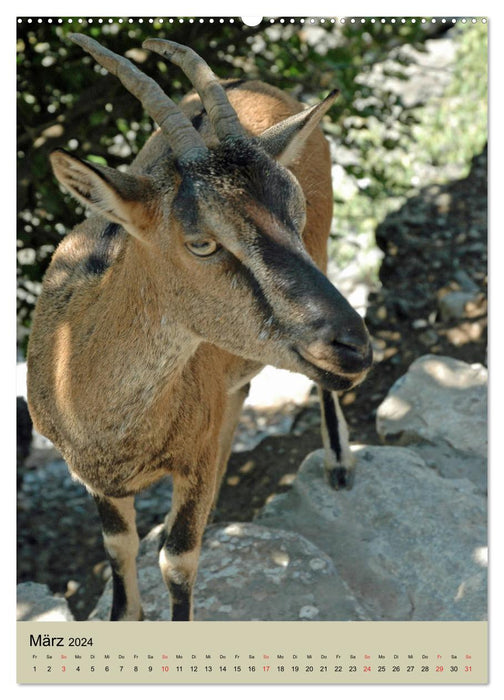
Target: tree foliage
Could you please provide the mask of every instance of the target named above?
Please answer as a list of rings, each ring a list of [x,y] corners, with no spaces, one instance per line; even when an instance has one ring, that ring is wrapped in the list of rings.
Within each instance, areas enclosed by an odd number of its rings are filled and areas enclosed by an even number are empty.
[[[377,152],[392,151],[401,139],[414,139],[413,126],[418,124],[418,113],[404,105],[399,94],[385,85],[373,86],[365,78],[386,58],[394,54],[393,77],[399,81],[406,77],[405,69],[415,59],[404,49],[410,45],[421,51],[429,32],[420,21],[332,23],[328,20],[315,23],[263,23],[257,27],[244,27],[240,21],[154,20],[88,22],[67,18],[63,22],[19,23],[17,45],[18,85],[18,323],[28,331],[42,276],[61,237],[83,218],[84,212],[57,184],[50,170],[48,156],[54,148],[62,147],[92,161],[124,168],[141,148],[154,127],[138,102],[114,79],[68,38],[69,32],[78,31],[91,35],[110,49],[137,62],[143,71],[156,78],[175,102],[191,87],[179,70],[141,48],[144,39],[154,35],[189,45],[200,54],[220,77],[259,78],[291,92],[301,101],[311,102],[324,96],[330,88],[339,87],[340,96],[325,126],[341,147],[358,155],[344,165],[346,172],[357,181],[366,181],[369,201],[409,188],[402,175],[387,167]]]

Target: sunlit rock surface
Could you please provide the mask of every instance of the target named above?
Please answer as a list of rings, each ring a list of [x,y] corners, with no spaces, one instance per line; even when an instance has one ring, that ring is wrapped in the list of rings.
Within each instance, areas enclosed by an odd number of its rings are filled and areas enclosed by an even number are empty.
[[[394,384],[377,411],[376,427],[381,439],[388,444],[405,445],[414,445],[430,467],[447,477],[468,477],[482,492],[486,492],[487,474],[487,390],[488,370],[480,364],[468,364],[449,357],[426,355],[413,362],[407,373]]]
[[[204,539],[194,600],[195,620],[483,620],[487,618],[487,503],[485,490],[487,437],[486,422],[486,368],[430,354],[414,362],[406,375],[396,382],[378,411],[377,426],[385,446],[352,445],[358,465],[352,490],[333,491],[325,481],[322,449],[307,456],[289,491],[270,500],[253,523],[233,523],[208,526]],[[139,557],[140,585],[146,620],[169,620],[171,603],[157,564],[160,525],[142,541]],[[65,619],[65,600],[53,598],[43,585],[21,584],[18,588],[18,619]],[[90,619],[108,619],[111,603],[110,580]]]

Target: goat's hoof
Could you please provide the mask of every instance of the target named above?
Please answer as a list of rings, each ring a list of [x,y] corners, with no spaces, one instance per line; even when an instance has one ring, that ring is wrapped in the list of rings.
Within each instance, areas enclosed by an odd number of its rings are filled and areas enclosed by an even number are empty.
[[[109,621],[144,621],[144,612],[141,606],[140,609],[136,616],[135,615],[120,617],[115,616],[111,611]]]
[[[348,490],[352,488],[354,481],[354,468],[349,469],[344,466],[340,465],[326,470],[326,475],[329,485],[335,490],[347,489]]]
[[[325,464],[325,472],[327,481],[331,488],[335,490],[340,490],[345,489],[349,490],[353,487],[355,475],[355,468],[356,460],[353,454],[349,451],[344,455],[342,461],[337,461],[335,453],[331,451],[331,453]]]

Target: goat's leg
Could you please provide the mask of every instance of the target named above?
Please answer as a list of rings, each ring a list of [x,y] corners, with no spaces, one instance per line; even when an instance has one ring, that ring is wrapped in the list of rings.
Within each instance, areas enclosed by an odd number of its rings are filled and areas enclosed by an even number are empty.
[[[214,497],[216,469],[208,468],[208,464],[202,464],[193,474],[173,477],[173,495],[172,508],[165,521],[164,534],[159,553],[159,563],[164,580],[169,590],[171,599],[171,615],[173,621],[187,621],[193,618],[192,601],[193,587],[196,577],[202,538]]]
[[[340,406],[337,393],[319,387],[319,394],[321,406],[322,422],[322,435],[325,452],[325,466],[327,479],[332,488],[337,489],[344,488],[351,489],[354,477],[355,458],[350,450],[347,424]]]
[[[111,620],[143,620],[137,577],[136,560],[139,544],[139,539],[136,528],[135,515],[134,497],[112,498],[95,495],[95,501],[97,505],[102,524],[104,545],[112,567],[113,583],[113,598],[111,614]]]
[[[217,473],[215,496],[213,506],[215,509],[223,478],[225,475],[229,458],[231,451],[233,439],[240,417],[243,404],[248,395],[250,388],[249,382],[228,397],[226,408],[219,438],[219,451]]]

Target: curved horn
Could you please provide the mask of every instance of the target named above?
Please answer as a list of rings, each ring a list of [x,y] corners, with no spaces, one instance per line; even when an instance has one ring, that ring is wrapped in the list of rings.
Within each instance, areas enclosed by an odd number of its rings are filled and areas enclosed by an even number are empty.
[[[150,117],[156,122],[167,139],[177,159],[193,159],[207,151],[206,145],[187,117],[163,91],[155,81],[143,73],[130,61],[101,46],[98,42],[85,35],[75,33],[70,35],[70,39],[92,55],[97,62],[118,78],[130,93],[139,100]]]
[[[187,76],[198,93],[208,114],[217,136],[220,140],[230,137],[244,137],[245,133],[236,113],[229,101],[226,92],[213,72],[204,60],[190,48],[168,40],[156,39],[148,39],[143,42],[143,47],[158,53],[179,67]]]

